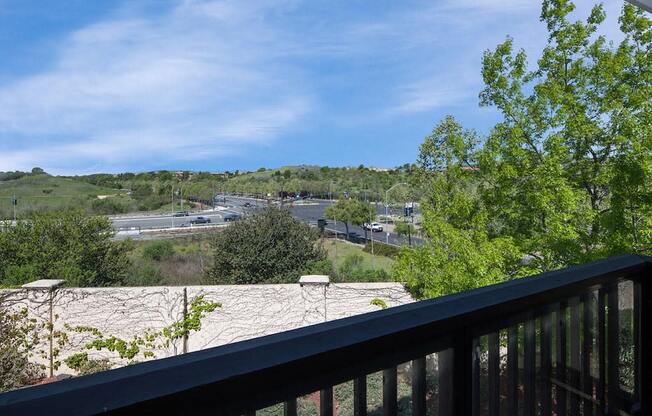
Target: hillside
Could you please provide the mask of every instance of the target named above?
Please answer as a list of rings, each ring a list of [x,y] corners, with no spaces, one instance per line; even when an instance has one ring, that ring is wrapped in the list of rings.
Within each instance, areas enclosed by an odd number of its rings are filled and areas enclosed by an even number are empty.
[[[94,203],[97,207],[98,195],[114,195],[120,193],[116,190],[91,184],[70,178],[58,177],[45,174],[40,174],[20,177],[16,179],[0,181],[0,218],[10,218],[14,215],[11,202],[13,195],[16,195],[18,202],[16,210],[19,217],[34,211],[54,210],[64,208],[77,207],[89,211],[93,211]]]
[[[185,171],[181,172],[163,171],[138,173],[102,174],[68,177],[56,177],[44,173],[0,172],[0,217],[9,219],[12,215],[11,199],[15,192],[18,199],[17,213],[20,217],[30,212],[75,207],[81,208],[90,213],[105,214],[116,214],[129,212],[171,210],[170,202],[174,191],[175,199],[211,201],[214,196],[223,192],[276,197],[280,193],[293,194],[308,194],[321,198],[337,198],[347,194],[362,199],[383,200],[387,189],[398,183],[410,182],[410,166],[389,170],[380,170],[363,167],[334,168],[322,166],[300,165],[271,169],[262,168],[252,172],[232,172],[214,173]],[[108,198],[100,200],[97,195],[113,195]],[[402,190],[396,189],[394,194]]]

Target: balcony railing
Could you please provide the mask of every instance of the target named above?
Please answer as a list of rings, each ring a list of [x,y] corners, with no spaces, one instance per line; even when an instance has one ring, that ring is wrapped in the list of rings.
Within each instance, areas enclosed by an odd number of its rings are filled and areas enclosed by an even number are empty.
[[[168,415],[251,415],[257,410],[288,415],[297,415],[297,400],[305,413],[306,396],[322,416],[348,413],[362,416],[370,412],[394,415],[400,412],[415,415],[581,415],[652,414],[652,310],[652,260],[637,256],[622,256],[470,291],[174,357],[139,364],[105,372],[11,392],[0,395],[0,415]],[[376,408],[369,408],[368,379],[379,376],[382,371],[382,399]],[[345,388],[350,389],[349,400],[337,392]]]

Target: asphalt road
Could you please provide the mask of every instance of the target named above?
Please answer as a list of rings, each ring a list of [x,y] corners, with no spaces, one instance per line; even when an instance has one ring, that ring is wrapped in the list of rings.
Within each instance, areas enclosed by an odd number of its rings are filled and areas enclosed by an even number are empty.
[[[174,217],[170,214],[133,216],[129,217],[115,217],[111,219],[115,230],[126,230],[131,228],[146,229],[162,229],[176,227],[191,227],[191,221],[198,219],[196,217],[202,217],[210,219],[212,224],[218,224],[223,223],[225,214],[234,214],[243,215],[240,211],[233,209],[226,209],[228,210],[209,212],[192,212],[189,216],[179,217]]]
[[[194,212],[185,217],[173,217],[169,214],[132,216],[128,217],[115,217],[111,219],[116,230],[141,229],[164,229],[173,227],[190,227],[192,221],[199,216],[211,219],[211,224],[224,224],[224,215],[233,214],[245,216],[265,206],[267,202],[245,197],[227,196],[226,199],[218,202],[222,206],[227,208],[223,210],[203,212]],[[332,202],[325,200],[307,200],[287,204],[295,217],[300,220],[315,225],[318,219],[324,218],[324,211]],[[367,231],[367,238],[372,238],[372,240],[399,246],[408,245],[408,238],[393,233]],[[343,223],[327,219],[327,229],[345,235],[346,229]],[[365,232],[360,226],[349,225],[349,233],[356,233],[360,238],[364,238]],[[379,203],[376,208],[379,214],[385,214],[385,207]],[[424,242],[420,239],[412,236],[412,245],[419,245]],[[245,204],[251,205],[246,208]]]
[[[300,202],[286,203],[296,218],[314,225],[316,225],[318,219],[325,218],[324,213],[325,209],[332,203],[327,200],[306,200]],[[375,241],[401,246],[408,245],[408,238],[392,233],[367,231],[367,238],[371,238]],[[227,202],[230,206],[241,207],[247,202],[255,206],[250,209],[256,209],[257,206],[264,206],[267,202],[244,197],[239,197],[227,196]],[[343,223],[335,221],[331,219],[327,219],[327,229],[340,233],[345,234],[346,228]],[[364,239],[365,231],[360,227],[349,224],[349,233],[355,233]],[[384,205],[377,204],[376,209],[378,214],[385,215],[385,210]],[[419,245],[423,244],[423,240],[416,237],[412,237],[412,245]],[[240,208],[246,211],[248,208]]]

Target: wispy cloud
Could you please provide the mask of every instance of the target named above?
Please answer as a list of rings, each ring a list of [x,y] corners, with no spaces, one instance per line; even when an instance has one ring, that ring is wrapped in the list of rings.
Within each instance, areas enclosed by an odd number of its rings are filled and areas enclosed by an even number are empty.
[[[303,0],[179,0],[166,9],[154,12],[130,3],[109,16],[73,30],[51,45],[53,58],[21,77],[0,73],[0,170],[27,169],[37,164],[53,172],[140,170],[192,166],[195,161],[207,167],[210,160],[258,152],[260,146],[271,152],[296,139],[299,131],[307,140],[341,140],[349,143],[364,129],[371,136],[385,130],[399,119],[432,123],[444,112],[465,112],[471,120],[481,86],[480,67],[482,51],[493,47],[509,34],[515,37],[517,45],[529,51],[531,63],[546,40],[545,28],[538,23],[540,0],[407,0],[403,1],[379,0],[374,8],[345,0],[322,2]],[[606,3],[610,19],[605,32],[617,33],[616,17],[623,0]],[[331,125],[344,131],[343,138],[327,137],[322,128]],[[578,1],[578,16],[585,16],[593,2]],[[413,127],[414,137],[421,137],[424,125]],[[288,160],[283,163],[312,162],[309,154],[305,160]],[[324,143],[314,142],[313,148],[324,148]]]
[[[260,4],[184,2],[165,15],[154,18],[122,18],[94,24],[72,33],[61,46],[57,61],[51,70],[0,87],[0,137],[15,137],[13,142],[3,139],[0,169],[24,168],[33,163],[50,164],[53,170],[60,170],[81,159],[108,169],[127,166],[140,159],[164,155],[168,161],[208,158],[216,155],[241,151],[244,145],[265,143],[275,138],[281,130],[289,128],[311,109],[313,102],[310,91],[299,87],[301,78],[288,78],[292,73],[275,56],[270,47],[277,47],[274,31],[266,26],[258,13],[265,13]],[[247,36],[240,35],[246,26]]]

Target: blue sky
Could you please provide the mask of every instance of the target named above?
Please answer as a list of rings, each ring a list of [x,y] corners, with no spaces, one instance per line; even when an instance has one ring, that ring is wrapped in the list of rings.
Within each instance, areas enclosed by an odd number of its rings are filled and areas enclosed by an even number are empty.
[[[443,115],[453,114],[467,126],[486,132],[499,116],[492,108],[479,108],[477,96],[481,88],[480,63],[482,52],[512,35],[518,46],[530,51],[531,63],[546,40],[545,28],[539,22],[540,3],[535,0],[277,0],[179,0],[109,1],[63,0],[55,1],[0,0],[0,171],[43,167],[49,172],[61,174],[178,169],[218,171],[301,164],[395,166],[415,160],[419,144]],[[609,36],[618,36],[617,16],[623,0],[607,1],[608,20],[603,31]],[[594,1],[578,0],[578,16],[584,17]]]

